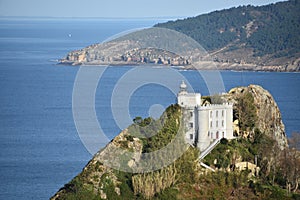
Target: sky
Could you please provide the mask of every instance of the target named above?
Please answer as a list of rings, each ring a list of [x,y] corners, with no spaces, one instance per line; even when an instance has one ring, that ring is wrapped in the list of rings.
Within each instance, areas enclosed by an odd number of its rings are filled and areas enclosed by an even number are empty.
[[[115,18],[144,18],[149,17],[153,18],[160,17],[185,17],[194,16],[205,13],[241,5],[263,5],[278,2],[278,0],[207,0],[142,0],[0,0],[0,16],[11,16],[40,17],[92,17]]]

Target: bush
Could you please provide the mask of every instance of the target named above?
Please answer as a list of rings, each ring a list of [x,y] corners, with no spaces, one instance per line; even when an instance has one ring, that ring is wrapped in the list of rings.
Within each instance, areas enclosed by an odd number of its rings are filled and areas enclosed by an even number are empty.
[[[222,138],[220,141],[221,144],[223,145],[227,145],[228,144],[228,140],[226,138]]]

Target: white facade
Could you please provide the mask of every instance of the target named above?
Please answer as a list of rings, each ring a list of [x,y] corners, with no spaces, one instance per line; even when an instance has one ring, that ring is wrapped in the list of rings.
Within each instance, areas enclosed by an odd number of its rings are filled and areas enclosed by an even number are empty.
[[[202,151],[206,149],[211,143],[218,139],[224,138],[229,139],[233,139],[233,105],[228,103],[220,104],[214,104],[202,106],[201,97],[200,93],[187,93],[185,82],[182,82],[180,86],[180,91],[177,97],[177,102],[184,110],[184,119],[186,126],[186,141],[191,144],[196,146]]]
[[[200,93],[188,93],[187,91],[187,87],[183,80],[180,86],[180,90],[178,94],[178,104],[182,107],[192,107],[201,106],[201,97]]]

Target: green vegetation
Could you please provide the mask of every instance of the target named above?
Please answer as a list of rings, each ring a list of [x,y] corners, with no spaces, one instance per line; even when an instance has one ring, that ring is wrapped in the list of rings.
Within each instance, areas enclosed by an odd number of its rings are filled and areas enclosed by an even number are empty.
[[[140,138],[150,138],[155,135],[156,135],[159,130],[161,130],[163,123],[162,118],[158,120],[155,120],[149,117],[144,119],[141,117],[137,117],[133,119],[134,124],[128,127],[130,134],[129,136],[132,136]]]
[[[164,190],[180,182],[184,182],[186,183],[191,181],[195,175],[196,162],[195,161],[199,154],[198,150],[193,148],[189,148],[182,156],[171,165],[157,171],[143,174],[137,174],[132,177],[133,187],[135,194],[141,194],[148,199],[151,198],[157,198],[161,199],[164,195],[166,198],[170,195],[169,192],[173,195],[176,194],[176,190]],[[171,142],[180,131],[181,109],[178,105],[172,105],[168,107],[160,120],[163,124],[162,128],[157,134],[150,138],[146,138],[142,139],[143,143],[143,152],[146,153],[155,151],[160,149],[164,147]],[[176,155],[180,149],[175,146],[180,147],[180,144],[174,146],[175,147],[171,153]],[[142,128],[147,128],[153,130],[152,126]],[[142,119],[140,124],[144,124]]]
[[[258,7],[250,6],[250,5],[218,11],[202,15],[181,20],[166,22],[168,23],[157,24],[156,27],[160,27],[172,29],[183,33],[191,37],[201,44],[206,50],[214,50],[219,49],[228,45],[234,45],[230,48],[237,48],[244,43],[248,47],[255,48],[255,56],[261,56],[267,54],[274,54],[275,57],[280,57],[294,54],[300,51],[300,14],[300,0],[291,0],[289,1]]]
[[[154,172],[132,175],[132,181],[133,189],[136,195],[137,196],[141,195],[147,199],[168,199],[174,197],[173,199],[176,199],[179,192],[176,186],[183,184],[192,184],[195,182],[197,173],[197,163],[196,161],[199,155],[198,150],[193,148],[189,148],[182,156],[171,165]]]
[[[239,106],[247,111],[245,122],[240,125],[245,127],[244,131],[253,131],[253,134],[229,141],[225,139],[221,140],[219,145],[202,161],[216,170],[216,172],[207,171],[199,166],[199,152],[197,148],[189,147],[174,163],[161,169],[152,172],[136,174],[128,173],[108,168],[98,161],[93,160],[86,166],[84,170],[62,189],[58,199],[83,199],[142,200],[153,199],[157,200],[170,199],[299,199],[299,194],[298,185],[300,178],[300,157],[299,152],[295,149],[300,147],[300,134],[294,134],[290,140],[291,148],[282,150],[277,146],[277,142],[256,128],[252,118],[256,116],[253,113],[249,115],[253,110],[253,97],[251,98],[248,93],[244,93],[239,98],[239,102],[235,112],[236,114]],[[142,152],[151,152],[160,149],[172,141],[180,131],[181,109],[178,105],[170,105],[160,119],[154,120],[149,118],[143,119],[138,117],[134,119],[134,124],[128,128],[130,133],[141,135],[148,131],[154,132],[158,126],[162,128],[149,138],[145,137],[141,139],[143,146]],[[236,169],[236,164],[242,162],[257,163],[258,168],[256,168],[254,173],[250,167],[242,170]],[[130,142],[134,141],[135,136],[131,135],[125,135],[126,141]],[[174,153],[179,150],[174,148]],[[240,118],[241,114],[235,115]],[[124,143],[123,147],[129,146]]]
[[[204,163],[222,171],[217,173],[227,173],[227,169],[240,176],[244,173],[249,177],[240,182],[249,195],[254,195],[260,199],[299,199],[299,193],[292,193],[298,191],[298,186],[300,179],[300,172],[299,168],[300,164],[300,153],[294,148],[295,144],[300,144],[300,134],[294,133],[289,142],[292,146],[281,151],[276,141],[262,133],[257,129],[255,129],[254,137],[244,138],[240,138],[235,140],[227,141],[226,139],[222,139],[219,145],[204,159]],[[242,162],[257,163],[259,170],[251,173],[251,177],[247,170],[240,173],[236,171],[235,166],[237,162]],[[229,184],[227,180],[228,174],[223,175],[221,176],[214,174],[214,179],[220,180],[216,183],[222,183],[225,181],[227,186]],[[223,194],[229,191],[224,187],[217,190]],[[204,176],[205,180],[210,177]],[[229,182],[232,184],[235,182]]]
[[[204,162],[209,165],[213,165],[215,168],[224,169],[231,167],[238,162],[248,162],[255,163],[255,157],[263,158],[267,157],[269,152],[265,151],[267,149],[276,145],[274,140],[266,136],[256,129],[254,142],[249,138],[241,138],[229,141],[225,139],[222,139],[219,145],[206,157],[205,156]],[[262,163],[258,163],[262,168]]]
[[[162,127],[154,136],[146,139],[143,139],[143,152],[149,152],[153,151],[158,150],[170,143],[174,138],[179,131],[180,122],[181,118],[181,108],[177,105],[172,105],[167,108],[160,121],[163,125],[160,126],[156,124],[155,128],[156,127]],[[147,129],[145,132],[149,132]],[[152,127],[147,127],[148,129]]]
[[[235,106],[234,115],[239,121],[239,127],[240,127],[242,131],[249,131],[253,129],[255,125],[255,123],[257,119],[256,108],[254,105],[254,98],[250,92],[248,91],[249,92],[244,92],[239,95],[241,96],[238,96],[236,105]]]
[[[135,192],[135,194],[141,194],[147,198],[149,199],[154,196],[154,195],[175,184],[176,180],[177,172],[176,167],[171,165],[171,166],[165,168],[161,170],[159,170],[155,172],[140,174],[138,174],[132,177],[133,188]]]

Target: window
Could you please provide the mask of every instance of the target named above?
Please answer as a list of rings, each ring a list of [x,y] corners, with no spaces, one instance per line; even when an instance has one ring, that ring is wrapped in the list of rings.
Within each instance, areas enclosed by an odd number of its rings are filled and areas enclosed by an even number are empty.
[[[212,119],[212,111],[210,111],[210,116]]]
[[[222,127],[224,127],[224,120],[222,120]]]
[[[222,110],[222,117],[224,117],[224,110]]]
[[[189,127],[192,128],[193,128],[193,123],[189,123]]]
[[[218,111],[216,111],[216,117],[218,117]]]
[[[210,127],[212,128],[213,124],[212,120],[210,123]]]
[[[193,140],[193,134],[190,134],[190,140]]]
[[[216,127],[218,127],[218,121],[216,121]]]
[[[210,132],[208,130],[208,138],[210,136]]]
[[[193,112],[190,112],[190,117],[193,117]]]

